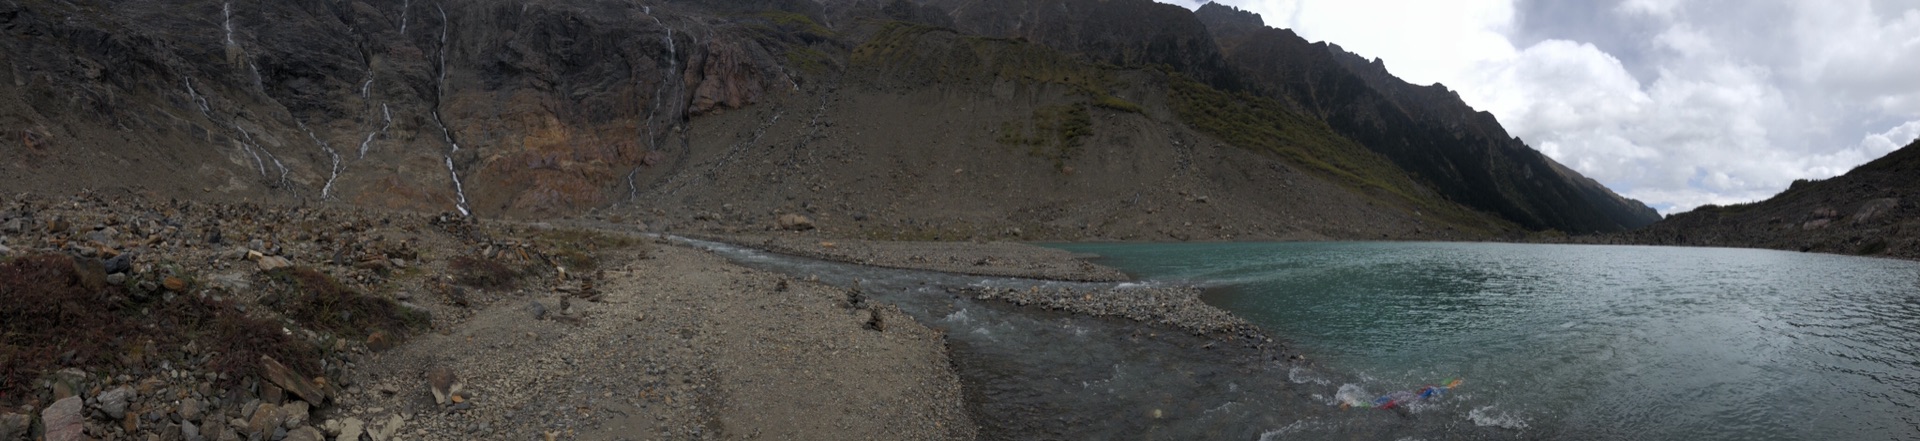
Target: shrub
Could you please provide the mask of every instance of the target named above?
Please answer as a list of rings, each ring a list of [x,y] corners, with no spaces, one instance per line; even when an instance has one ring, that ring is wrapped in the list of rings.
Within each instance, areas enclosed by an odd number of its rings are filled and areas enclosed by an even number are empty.
[[[449,260],[449,268],[458,284],[485,289],[509,289],[518,285],[519,280],[525,275],[525,271],[519,270],[500,262],[484,258],[465,256],[457,256]]]
[[[319,352],[312,346],[283,333],[275,321],[247,316],[230,302],[188,295],[141,305],[131,302],[124,286],[108,286],[102,289],[88,288],[79,263],[65,255],[41,254],[0,262],[0,405],[17,404],[30,393],[32,380],[66,367],[123,368],[156,364],[158,359],[192,343],[213,356],[206,361],[215,372],[229,375],[224,387],[258,373],[260,355],[269,355],[302,372],[317,372]]]
[[[293,287],[296,295],[286,310],[287,317],[311,328],[360,339],[375,331],[387,331],[392,335],[430,325],[430,318],[425,313],[402,306],[393,300],[366,295],[345,286],[327,274],[305,267],[291,267],[274,270],[269,276]]]

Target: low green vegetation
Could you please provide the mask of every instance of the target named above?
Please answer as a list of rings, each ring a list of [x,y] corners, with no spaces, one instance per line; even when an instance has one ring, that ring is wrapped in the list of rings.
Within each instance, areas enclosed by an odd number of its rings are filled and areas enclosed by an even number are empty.
[[[648,243],[637,237],[580,229],[561,229],[542,232],[536,236],[535,242],[548,250],[556,263],[565,267],[570,271],[586,272],[598,269],[602,262],[602,252],[610,250],[643,247]],[[643,248],[640,254],[645,255],[647,250]]]
[[[1066,170],[1066,161],[1080,153],[1084,143],[1084,138],[1092,134],[1092,121],[1086,104],[1068,104],[1041,107],[1033,111],[1033,117],[1029,122],[1013,121],[1002,124],[997,141],[1005,145],[1026,147],[1030,155],[1050,160],[1057,170]]]
[[[1322,120],[1293,109],[1288,103],[1247,93],[1229,93],[1195,81],[1177,73],[1167,72],[1170,85],[1169,98],[1177,117],[1190,126],[1235,146],[1274,153],[1284,160],[1309,172],[1325,176],[1340,184],[1380,198],[1397,201],[1422,212],[1439,216],[1439,220],[1471,229],[1482,229],[1488,220],[1423,189],[1411,179],[1409,174],[1384,157],[1339,134]]]

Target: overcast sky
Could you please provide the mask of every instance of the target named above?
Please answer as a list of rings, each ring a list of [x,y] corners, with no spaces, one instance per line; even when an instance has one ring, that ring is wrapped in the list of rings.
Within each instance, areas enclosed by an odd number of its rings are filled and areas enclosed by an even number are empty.
[[[1368,58],[1379,57],[1393,74],[1416,84],[1444,83],[1474,107],[1494,113],[1509,132],[1562,163],[1666,214],[1704,205],[1765,200],[1796,179],[1826,179],[1892,151],[1920,136],[1920,0],[1446,0],[1221,0],[1225,3],[1261,14],[1269,26],[1290,28],[1311,41],[1329,41]],[[1194,9],[1206,1],[1160,0]]]

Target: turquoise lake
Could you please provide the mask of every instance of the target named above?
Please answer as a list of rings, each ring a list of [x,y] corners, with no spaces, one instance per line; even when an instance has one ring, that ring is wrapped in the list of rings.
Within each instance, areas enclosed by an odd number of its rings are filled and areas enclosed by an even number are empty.
[[[1047,244],[1052,247],[1100,255],[1093,261],[1125,270],[1146,283],[1197,284],[1208,288],[1207,301],[1248,319],[1290,343],[1316,362],[1312,369],[1292,369],[1290,383],[1331,406],[1461,377],[1461,386],[1402,415],[1434,428],[1412,433],[1459,433],[1443,428],[1467,424],[1520,438],[1635,439],[1920,439],[1920,298],[1920,264],[1906,261],[1745,249],[1614,246],[1429,243],[1214,243],[1210,244]],[[1266,438],[1342,438],[1360,424],[1381,424],[1379,420],[1342,418],[1337,415],[1378,409],[1354,409],[1261,429]]]

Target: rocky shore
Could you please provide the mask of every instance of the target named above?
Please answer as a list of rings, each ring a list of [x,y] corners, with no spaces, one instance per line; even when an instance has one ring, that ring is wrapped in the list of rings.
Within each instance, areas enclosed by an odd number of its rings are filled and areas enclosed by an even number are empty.
[[[0,325],[0,440],[269,440],[750,438],[972,439],[974,435],[941,336],[884,304],[855,309],[841,289],[750,270],[696,250],[666,245],[602,221],[596,230],[540,223],[478,222],[450,215],[368,211],[332,206],[272,206],[148,200],[137,196],[82,193],[77,196],[6,195],[0,202]]]
[[[986,276],[1027,278],[1049,280],[1093,282],[1113,282],[1130,280],[1127,275],[1117,270],[1080,260],[1067,251],[1011,242],[878,241],[857,239],[839,239],[810,235],[696,235],[702,239],[723,242],[784,254],[852,264]]]

